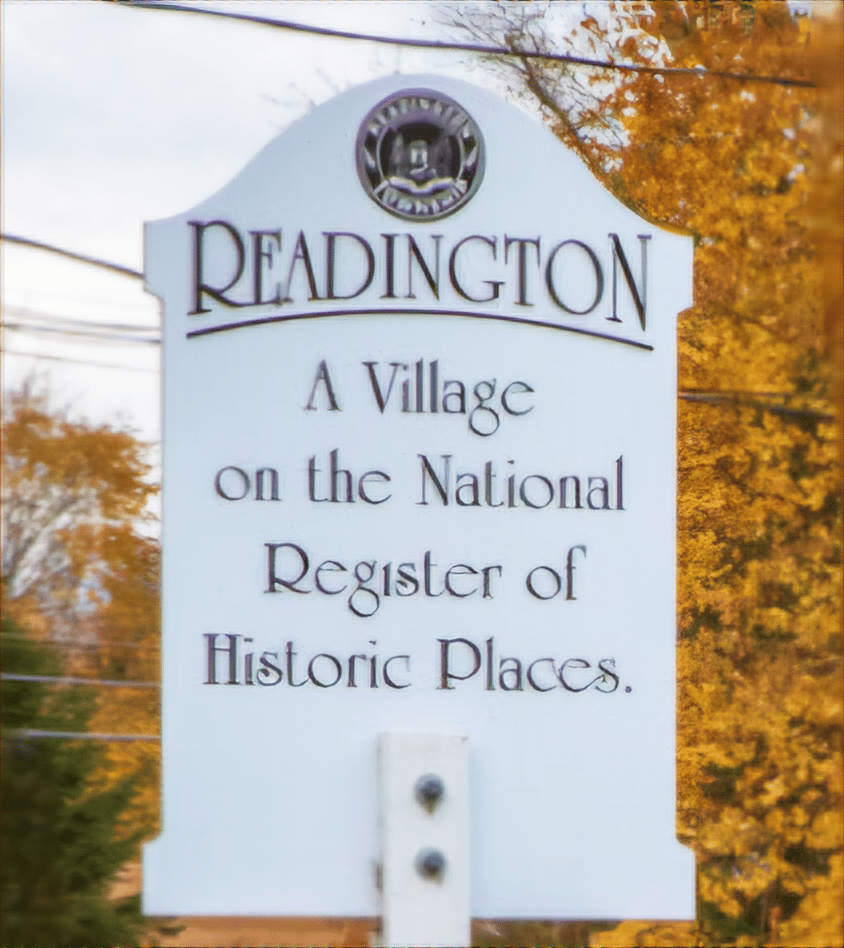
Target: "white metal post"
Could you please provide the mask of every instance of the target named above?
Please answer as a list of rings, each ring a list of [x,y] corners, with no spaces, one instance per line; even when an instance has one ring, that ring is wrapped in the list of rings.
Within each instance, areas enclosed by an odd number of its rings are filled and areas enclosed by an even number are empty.
[[[470,943],[469,879],[468,740],[466,736],[386,733],[379,736],[379,771],[382,847],[382,927],[380,944],[395,946],[445,945],[467,947]]]

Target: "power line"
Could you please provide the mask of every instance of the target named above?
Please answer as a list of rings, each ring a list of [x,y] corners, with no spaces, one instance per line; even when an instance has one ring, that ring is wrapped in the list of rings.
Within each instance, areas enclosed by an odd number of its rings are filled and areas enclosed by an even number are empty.
[[[739,81],[753,81],[779,85],[815,88],[817,83],[805,79],[736,73],[723,70],[709,70],[705,68],[660,67],[618,63],[569,55],[527,50],[515,50],[504,47],[381,36],[376,34],[350,32],[251,15],[192,7],[152,0],[116,0],[122,6],[204,15],[238,20],[275,28],[341,39],[372,42],[396,46],[500,56],[523,59],[535,59],[652,75],[681,75],[733,79]]]
[[[747,407],[755,407],[768,412],[784,416],[799,417],[821,421],[835,421],[835,416],[812,409],[794,408],[781,405],[773,405],[757,400],[765,396],[783,398],[791,397],[789,393],[761,393],[728,391],[692,392],[682,390],[678,392],[678,399],[714,405],[741,405]],[[99,367],[158,374],[158,370],[99,362],[90,360],[23,352],[6,349],[5,354],[83,364]]]
[[[36,683],[47,683],[77,685],[86,685],[112,687],[155,688],[161,687],[158,682],[131,681],[102,679],[92,679],[74,676],[57,676],[31,675],[11,673],[1,673],[0,680]]]
[[[19,236],[0,232],[0,239],[19,245],[52,253],[95,266],[133,278],[143,280],[145,274],[131,268],[88,255],[67,250],[45,242],[37,241]]]
[[[53,731],[37,729],[20,729],[12,732],[12,738],[47,738],[82,739],[122,742],[127,741],[160,741],[160,735],[124,734],[91,733],[85,732],[59,731]]]
[[[66,326],[75,328],[108,330],[120,332],[159,332],[159,325],[135,324],[115,322],[108,322],[100,320],[90,320],[59,315],[29,308],[24,306],[6,305],[3,312],[23,320],[37,320],[60,326]],[[122,304],[116,303],[114,308],[119,308]]]
[[[54,336],[71,337],[65,341],[72,341],[90,345],[92,341],[99,340],[107,342],[115,342],[125,345],[160,345],[160,339],[150,339],[139,337],[91,330],[63,328],[56,326],[41,326],[29,325],[23,322],[6,320],[3,325],[7,330],[32,334],[44,334]]]
[[[776,405],[759,401],[760,397],[788,399],[792,397],[790,393],[739,391],[733,390],[701,392],[680,390],[677,395],[679,399],[717,405],[731,404],[757,408],[779,416],[821,421],[835,421],[835,416],[813,409]],[[12,235],[0,234],[0,238],[25,245],[47,250],[89,264],[115,270],[124,274],[144,278],[141,273],[108,261],[79,254],[37,241]],[[7,354],[92,365],[99,367],[156,373],[156,369],[147,369],[58,356],[27,353],[6,349]],[[80,320],[37,313],[23,308],[12,308],[23,313],[29,313],[36,317],[71,324],[111,326],[123,328],[122,324],[90,323]],[[91,336],[114,340],[152,344],[160,344],[160,339],[136,339],[110,336],[100,333],[92,333]],[[224,14],[191,8],[188,12],[212,13],[243,19],[256,19],[238,14]],[[20,331],[39,331],[35,328],[12,323],[7,328]],[[157,8],[171,8],[181,10],[185,8],[167,4],[156,4]],[[131,327],[149,332],[153,327]],[[72,330],[54,330],[72,334]],[[138,5],[138,0],[132,0],[131,6]],[[44,327],[41,331],[48,331],[49,327]],[[282,21],[267,21],[274,24]],[[261,22],[265,18],[256,18]]]
[[[25,641],[38,648],[43,647],[56,647],[71,650],[84,649],[127,648],[143,650],[156,650],[160,647],[157,644],[128,642],[124,641],[114,641],[106,640],[98,642],[81,642],[58,639],[36,639],[27,635],[4,634],[3,640]]]
[[[151,298],[144,301],[134,301],[111,299],[100,296],[93,296],[40,288],[35,289],[31,286],[23,286],[7,283],[4,288],[7,296],[21,296],[58,299],[80,304],[108,309],[112,311],[118,308],[122,310],[133,309],[150,313],[156,302]]]
[[[813,421],[836,421],[836,416],[809,408],[797,408],[779,404],[772,404],[760,401],[756,393],[728,392],[694,392],[680,391],[677,396],[683,400],[704,403],[717,406],[730,405],[754,408],[774,414],[790,418],[800,418]],[[775,397],[784,398],[791,397],[785,393],[776,393]]]
[[[744,397],[734,392],[711,392],[707,393],[679,391],[677,397],[682,400],[718,406],[730,405],[756,408],[777,415],[819,421],[835,421],[835,416],[813,409],[793,408],[781,405],[773,405],[758,401],[750,397]],[[4,353],[11,355],[80,364],[125,371],[134,371],[158,374],[158,370],[100,362],[89,360],[34,353],[29,353],[6,349]],[[778,397],[790,397],[784,393]]]
[[[37,353],[23,352],[6,348],[3,351],[8,355],[14,355],[29,358],[43,359],[71,363],[89,365],[94,367],[98,367],[126,371],[134,371],[154,374],[158,374],[158,369],[149,369],[140,367],[101,362],[93,360],[82,359]]]

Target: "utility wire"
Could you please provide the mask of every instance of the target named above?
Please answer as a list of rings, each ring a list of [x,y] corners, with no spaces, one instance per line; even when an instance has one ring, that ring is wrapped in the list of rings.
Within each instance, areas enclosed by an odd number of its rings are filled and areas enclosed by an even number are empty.
[[[24,320],[35,320],[55,325],[86,329],[87,330],[96,329],[120,332],[159,332],[159,326],[147,324],[133,324],[92,320],[63,316],[21,306],[6,305],[3,313]],[[113,308],[120,308],[121,303],[114,303]]]
[[[160,741],[160,735],[118,734],[60,731],[53,731],[37,729],[19,729],[11,733],[12,738],[54,738],[100,740],[109,742],[140,741]]]
[[[781,416],[820,421],[835,421],[835,416],[812,409],[794,408],[784,405],[773,405],[758,400],[766,397],[787,398],[792,397],[790,393],[759,392],[730,390],[702,392],[680,390],[677,395],[680,399],[716,405],[737,404],[753,407]],[[79,261],[119,272],[142,279],[142,273],[105,260],[75,253],[53,245],[13,235],[0,234],[0,239],[53,252]],[[5,350],[9,354],[94,365],[100,367],[152,372],[157,370],[121,366],[85,360]],[[121,338],[121,341],[160,344],[160,339],[139,339]],[[30,332],[30,327],[19,324],[9,324],[7,328]],[[156,4],[156,8],[170,8],[181,10],[185,8],[167,4]],[[250,19],[254,18],[238,14],[215,14]],[[146,5],[138,0],[132,0],[131,6]],[[216,13],[192,8],[188,12]],[[46,318],[62,321],[65,317],[51,317],[45,313]],[[79,323],[92,326],[109,324],[86,323],[80,319]],[[91,335],[111,339],[103,334],[93,333]],[[77,322],[66,318],[67,323]],[[274,24],[281,21],[267,21]],[[39,331],[32,327],[31,331]],[[147,331],[152,327],[144,327]]]
[[[14,355],[27,358],[43,359],[62,362],[89,365],[95,367],[120,370],[123,371],[132,371],[158,374],[158,370],[140,367],[101,362],[93,360],[82,359],[37,353],[19,351],[6,348],[2,351],[9,355]]]
[[[66,341],[88,344],[93,340],[100,340],[106,342],[115,342],[125,345],[159,345],[161,340],[111,333],[105,333],[94,329],[90,331],[79,329],[62,328],[58,326],[41,326],[29,325],[23,322],[5,320],[3,325],[6,330],[38,335],[42,334],[66,337]]]
[[[100,259],[92,256],[71,251],[43,242],[5,233],[0,233],[0,239],[19,245],[52,253],[95,266],[133,278],[143,280],[145,275],[141,272],[125,266]]]
[[[57,639],[36,639],[30,636],[24,635],[4,634],[3,640],[25,641],[38,648],[46,646],[63,648],[68,650],[105,648],[118,647],[145,650],[158,649],[159,645],[118,641],[114,642],[107,640],[96,642],[79,642]]]
[[[802,408],[794,408],[787,405],[772,404],[761,401],[751,392],[694,392],[680,391],[677,396],[684,401],[699,402],[718,406],[729,405],[756,408],[773,414],[796,419],[801,418],[814,421],[836,421],[835,416],[814,409]],[[788,394],[782,393],[775,396],[781,398],[789,398]]]
[[[35,289],[31,286],[24,286],[7,283],[4,288],[7,295],[12,296],[22,296],[55,299],[70,301],[78,305],[84,304],[88,307],[97,307],[111,311],[117,308],[122,310],[133,309],[151,313],[154,301],[150,298],[145,301],[134,301],[111,299],[100,296],[83,295],[79,293],[45,289],[41,288]]]
[[[160,688],[159,682],[132,681],[103,679],[94,679],[72,676],[55,676],[33,675],[10,673],[1,673],[0,680],[39,683],[49,683],[75,685],[91,685],[111,687]]]
[[[679,391],[678,398],[682,400],[720,406],[728,405],[750,407],[754,407],[773,414],[796,419],[801,418],[814,421],[836,421],[835,416],[812,409],[791,408],[787,406],[773,405],[758,401],[752,397],[753,393],[748,393],[743,397],[734,392],[721,393],[716,391],[707,393]],[[82,364],[125,371],[134,371],[158,374],[158,370],[79,359],[33,353],[29,353],[6,349],[5,352],[10,355]],[[786,394],[778,397],[788,397]]]
[[[721,70],[709,70],[703,67],[686,68],[649,66],[619,63],[569,55],[527,50],[515,50],[504,47],[381,36],[376,34],[350,32],[251,15],[192,7],[155,0],[116,0],[121,6],[195,14],[239,20],[269,27],[341,39],[373,42],[396,46],[500,56],[521,59],[535,59],[652,75],[684,75],[725,78],[740,81],[753,81],[779,85],[815,88],[817,83],[803,79],[752,74],[744,74]]]

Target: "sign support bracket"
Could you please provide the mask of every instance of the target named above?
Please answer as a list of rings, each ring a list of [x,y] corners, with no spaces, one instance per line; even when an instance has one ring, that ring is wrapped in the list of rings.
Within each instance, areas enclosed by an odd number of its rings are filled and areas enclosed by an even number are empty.
[[[380,944],[395,946],[432,945],[467,946],[471,943],[469,884],[468,738],[464,735],[382,733],[379,737],[378,754],[382,856],[381,877],[382,901],[382,927],[378,936]]]

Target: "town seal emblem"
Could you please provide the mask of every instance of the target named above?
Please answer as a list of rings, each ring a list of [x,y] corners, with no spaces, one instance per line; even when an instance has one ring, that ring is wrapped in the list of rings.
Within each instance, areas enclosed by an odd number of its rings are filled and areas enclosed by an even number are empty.
[[[480,131],[473,119],[457,102],[442,93],[421,89],[410,89],[390,96],[373,108],[362,123],[358,134],[356,150],[358,172],[364,188],[371,198],[388,212],[407,220],[436,220],[453,213],[470,200],[480,184],[484,168],[484,142]]]

